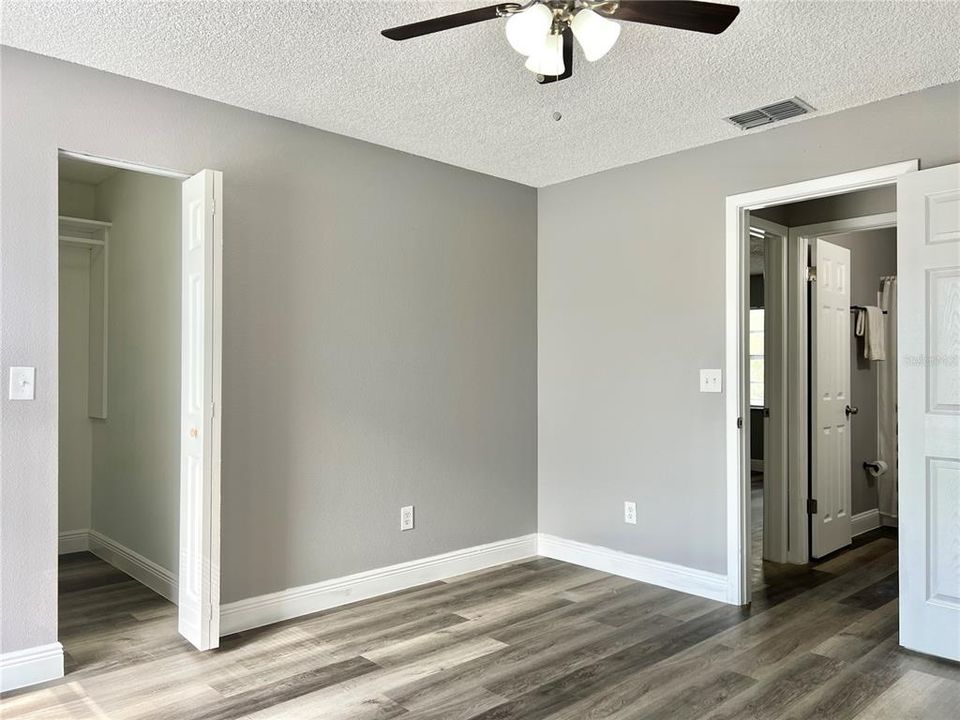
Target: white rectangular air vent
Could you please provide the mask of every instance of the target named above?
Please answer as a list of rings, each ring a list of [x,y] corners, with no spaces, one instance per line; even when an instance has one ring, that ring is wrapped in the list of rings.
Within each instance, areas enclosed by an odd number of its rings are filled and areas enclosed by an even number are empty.
[[[813,107],[798,98],[794,98],[775,103],[756,109],[736,114],[725,119],[743,130],[751,129],[763,125],[809,113],[814,111]]]

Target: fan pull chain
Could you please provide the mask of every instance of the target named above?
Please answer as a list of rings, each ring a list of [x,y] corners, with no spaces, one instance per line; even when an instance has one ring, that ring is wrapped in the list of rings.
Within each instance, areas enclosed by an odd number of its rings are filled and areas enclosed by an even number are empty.
[[[558,74],[554,83],[555,89],[555,108],[559,107],[559,87],[560,83]],[[559,122],[563,117],[561,112],[557,108],[552,114],[553,121]],[[562,45],[560,51],[562,56],[563,52]]]

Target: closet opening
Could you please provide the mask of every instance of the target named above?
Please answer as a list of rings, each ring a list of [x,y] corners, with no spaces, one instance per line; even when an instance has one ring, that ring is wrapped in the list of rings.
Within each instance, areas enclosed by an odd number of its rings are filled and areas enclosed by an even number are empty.
[[[121,662],[124,653],[150,651],[123,643],[134,625],[150,629],[137,635],[168,643],[180,633],[201,650],[217,646],[219,633],[219,420],[213,419],[214,403],[219,400],[222,224],[219,206],[220,174],[208,170],[192,176],[63,152],[58,157],[59,328],[58,398],[59,406],[59,635],[65,651],[66,673],[98,663]]]

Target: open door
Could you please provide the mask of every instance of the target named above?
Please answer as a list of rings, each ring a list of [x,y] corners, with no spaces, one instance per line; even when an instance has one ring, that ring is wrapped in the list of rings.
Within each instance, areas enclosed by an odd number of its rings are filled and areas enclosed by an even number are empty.
[[[817,559],[852,543],[850,509],[851,496],[850,435],[849,431],[850,401],[850,251],[817,237],[812,247],[812,263],[816,270],[815,282],[811,283],[810,340],[811,383],[810,392],[811,418],[810,444],[811,462],[811,555]]]
[[[182,204],[182,262],[181,421],[180,551],[178,585],[179,632],[199,650],[215,648],[219,643],[220,549],[220,410],[222,275],[222,174],[205,169],[183,183]]]
[[[898,354],[899,462],[900,642],[905,648],[960,661],[960,164],[907,174],[898,180]]]

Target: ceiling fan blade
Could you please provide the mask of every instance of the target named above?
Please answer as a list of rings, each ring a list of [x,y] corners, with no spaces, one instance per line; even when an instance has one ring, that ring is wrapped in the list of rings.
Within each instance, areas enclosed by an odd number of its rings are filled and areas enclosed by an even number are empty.
[[[509,3],[485,7],[430,19],[414,23],[383,30],[382,35],[390,39],[399,41],[480,22],[496,19],[501,16],[499,11],[505,7],[513,5]]]
[[[650,24],[712,34],[718,34],[726,30],[741,11],[738,6],[690,0],[621,0],[617,8],[609,15],[618,20]]]
[[[574,37],[571,29],[568,27],[563,30],[563,41],[562,52],[564,67],[564,72],[558,76],[548,76],[538,75],[537,80],[541,85],[560,81],[571,77],[573,73],[573,54]]]

